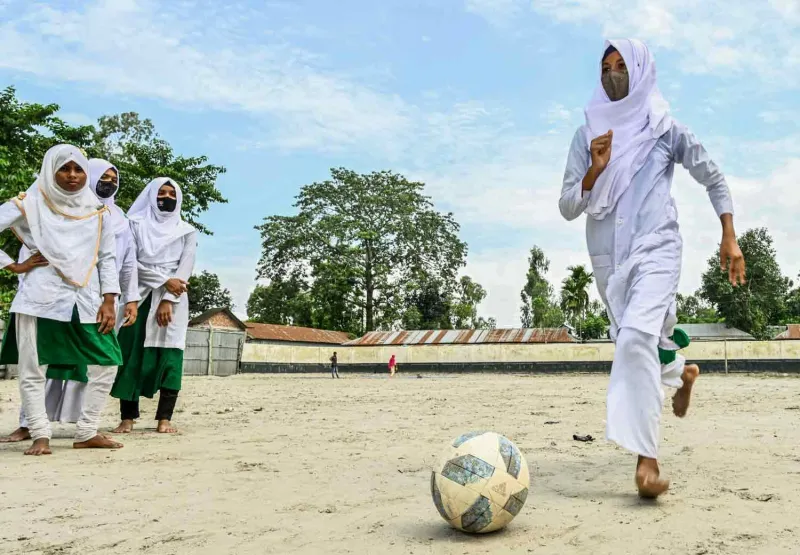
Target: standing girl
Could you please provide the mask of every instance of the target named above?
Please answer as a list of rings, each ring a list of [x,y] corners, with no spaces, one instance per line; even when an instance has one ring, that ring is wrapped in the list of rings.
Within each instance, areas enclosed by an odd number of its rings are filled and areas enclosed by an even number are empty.
[[[184,351],[189,318],[187,284],[194,267],[196,248],[196,230],[181,218],[182,192],[177,183],[169,178],[158,178],[150,182],[134,203],[128,213],[137,251],[140,304],[138,321],[134,325],[120,330],[120,341],[124,363],[119,372],[111,394],[120,400],[121,422],[114,433],[129,433],[139,415],[139,396],[152,398],[160,391],[156,416],[158,433],[176,433],[171,421],[181,384]]]
[[[139,298],[135,246],[127,218],[124,213],[115,203],[115,197],[119,189],[119,174],[117,168],[107,161],[99,159],[90,159],[89,164],[89,185],[92,191],[107,208],[106,223],[114,232],[116,247],[116,264],[122,291],[121,301],[125,309],[119,312],[115,328],[133,325],[136,319]],[[75,366],[65,365],[50,365],[47,371],[46,394],[46,406],[48,417],[51,422],[76,423],[80,416],[82,403],[88,380],[86,365]],[[0,439],[0,443],[9,443],[30,439],[28,424],[23,410],[20,410],[20,427],[8,437]],[[30,256],[30,252],[23,244],[18,262],[22,263]],[[24,274],[20,274],[19,288],[24,287]]]
[[[33,255],[22,263],[16,263],[5,253],[0,250],[0,266],[18,274],[25,274],[23,287],[18,290],[10,310],[11,316],[0,356],[0,363],[18,365],[20,394],[33,444],[25,455],[51,454],[49,443],[52,433],[45,405],[45,384],[48,365],[86,366],[88,380],[78,420],[74,448],[118,448],[122,446],[97,433],[99,418],[122,357],[114,332],[116,296],[120,293],[115,258],[114,231],[108,223],[108,212],[87,187],[88,160],[77,148],[70,145],[57,145],[46,153],[39,176],[30,190],[0,207],[0,230],[11,228]]]

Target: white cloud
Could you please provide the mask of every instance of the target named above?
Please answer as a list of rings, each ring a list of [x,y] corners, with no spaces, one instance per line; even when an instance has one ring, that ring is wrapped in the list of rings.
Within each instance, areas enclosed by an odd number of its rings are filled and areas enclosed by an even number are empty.
[[[235,22],[216,17],[214,26],[206,27],[188,17],[185,8],[173,13],[148,0],[94,0],[78,10],[60,9],[40,4],[18,4],[20,10],[15,17],[0,24],[0,67],[25,73],[47,80],[77,83],[108,94],[125,94],[168,101],[183,108],[200,107],[244,112],[264,117],[264,127],[275,142],[289,148],[317,147],[329,144],[367,144],[388,134],[402,133],[409,124],[409,108],[399,98],[351,81],[346,76],[312,66],[314,56],[281,42],[265,44],[239,41]],[[115,28],[115,41],[101,40],[83,30],[102,28],[106,21],[125,21]]]
[[[491,23],[498,26],[507,24],[513,17],[525,9],[525,0],[466,0],[465,5],[467,11],[475,14],[487,20]]]
[[[671,50],[684,56],[679,68],[686,73],[714,72],[727,77],[747,71],[767,80],[771,87],[800,87],[797,67],[800,63],[800,49],[797,45],[797,34],[800,23],[800,3],[796,0],[772,0],[765,6],[763,2],[757,6],[749,0],[710,0],[688,3],[682,0],[465,0],[465,9],[480,15],[496,26],[513,21],[516,26],[528,24],[519,14],[533,12],[560,22],[585,26],[608,37],[632,36],[646,40],[656,47]]]
[[[544,117],[547,122],[555,125],[571,123],[574,124],[581,113],[581,109],[570,109],[559,103],[554,103],[547,111]]]
[[[519,295],[525,277],[529,247],[539,245],[551,260],[550,282],[558,289],[569,265],[587,264],[583,220],[565,222],[557,209],[563,169],[572,131],[565,128],[556,135],[524,135],[511,128],[494,135],[482,135],[458,158],[431,171],[410,174],[426,182],[438,205],[453,211],[457,220],[469,228],[473,236],[483,236],[491,247],[471,250],[466,272],[487,288],[488,296],[481,308],[484,315],[496,317],[502,326],[518,325]],[[749,228],[766,226],[773,235],[785,275],[795,276],[800,269],[800,261],[793,256],[794,242],[800,234],[800,196],[797,192],[796,177],[800,172],[800,137],[788,136],[772,141],[735,141],[723,136],[725,148],[710,150],[727,152],[729,156],[747,156],[761,160],[761,166],[753,174],[761,177],[742,178],[734,174],[728,176],[737,212],[735,223],[740,234]],[[720,225],[703,187],[695,182],[682,167],[676,167],[673,187],[684,241],[684,262],[680,290],[690,294],[699,287],[701,276],[720,239]],[[546,110],[544,117],[560,113],[562,107]],[[725,157],[716,155],[718,163]]]
[[[58,112],[58,117],[65,122],[75,126],[79,126],[94,125],[97,120],[85,114],[76,112]]]

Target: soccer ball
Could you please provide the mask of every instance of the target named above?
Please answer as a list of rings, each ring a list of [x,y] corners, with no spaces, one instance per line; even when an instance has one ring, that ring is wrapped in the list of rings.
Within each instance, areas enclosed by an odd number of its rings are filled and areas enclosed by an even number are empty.
[[[470,432],[457,438],[447,450],[431,477],[431,491],[434,503],[441,516],[452,526],[463,531],[473,533],[486,533],[501,529],[514,519],[526,502],[530,480],[527,462],[517,447],[504,436],[491,432]]]

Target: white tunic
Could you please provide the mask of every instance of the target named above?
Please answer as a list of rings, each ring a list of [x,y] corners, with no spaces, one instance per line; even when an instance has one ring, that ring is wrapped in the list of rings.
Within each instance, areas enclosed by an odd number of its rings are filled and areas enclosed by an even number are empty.
[[[68,283],[58,275],[52,266],[36,267],[24,276],[25,286],[18,291],[10,308],[10,312],[70,323],[76,304],[81,324],[96,324],[98,311],[103,301],[103,295],[108,294],[120,295],[120,289],[116,261],[116,246],[113,232],[108,226],[103,225],[98,252],[97,262],[86,286],[81,287]],[[0,208],[0,232],[24,222],[24,217],[15,202],[6,202]],[[0,267],[5,268],[15,261],[0,249]],[[27,245],[34,250],[36,245]]]
[[[120,304],[123,306],[128,303],[140,301],[138,282],[138,267],[136,257],[136,247],[132,232],[129,227],[127,231],[116,236],[117,267],[120,285],[122,290]],[[122,324],[122,320],[118,320],[118,326]]]
[[[194,269],[197,243],[197,232],[192,232],[174,241],[166,250],[164,257],[165,262],[160,264],[138,263],[138,273],[140,304],[152,293],[150,309],[146,325],[146,337],[144,347],[170,348],[185,349],[186,335],[189,319],[188,295],[184,293],[180,297],[176,297],[168,292],[164,285],[169,278],[177,278],[188,281]],[[173,320],[166,328],[159,327],[156,318],[157,308],[162,300],[173,302]],[[131,227],[135,241],[139,244],[139,225],[132,220]]]
[[[45,389],[45,400],[48,417],[51,422],[72,423],[79,421],[85,392],[87,388],[87,383],[73,381],[47,378]],[[116,237],[116,252],[123,254],[116,256],[116,263],[119,273],[119,282],[123,292],[120,303],[123,308],[126,303],[139,301],[138,276],[135,244],[129,227],[124,233],[118,233]],[[117,333],[124,322],[124,308],[118,311],[118,316],[115,328]],[[31,254],[27,247],[23,245],[20,250],[19,262],[26,260]],[[20,420],[20,427],[28,427],[28,423],[23,411],[21,409]],[[23,287],[25,274],[19,274],[19,290]]]
[[[657,348],[678,349],[670,338],[677,320],[675,299],[681,268],[682,243],[671,186],[675,162],[682,164],[698,182],[704,185],[718,216],[734,211],[725,179],[696,138],[678,122],[658,140],[643,165],[608,216],[601,220],[587,217],[586,238],[598,291],[607,308],[611,323],[611,335],[616,345],[608,392],[607,437],[624,448],[647,458],[658,458],[659,423],[664,396],[662,386],[680,388],[684,359],[679,354],[674,364],[660,365]],[[575,136],[569,154],[559,206],[563,216],[570,221],[579,217],[588,204],[591,193],[582,195],[582,182],[591,160],[585,132],[581,128]]]
[[[684,126],[675,121],[673,128],[659,139],[641,170],[634,176],[630,186],[620,199],[615,208],[605,219],[586,218],[586,240],[598,291],[608,311],[613,339],[620,327],[631,327],[648,334],[662,337],[662,346],[672,345],[666,338],[671,336],[675,322],[675,300],[681,268],[682,241],[678,224],[678,214],[671,190],[675,162],[682,164],[699,183],[704,185],[717,215],[733,212],[732,200],[725,178],[696,137]],[[591,162],[588,144],[582,127],[574,137],[568,157],[559,207],[564,219],[573,220],[580,216],[588,204],[591,192],[582,195],[582,181]]]

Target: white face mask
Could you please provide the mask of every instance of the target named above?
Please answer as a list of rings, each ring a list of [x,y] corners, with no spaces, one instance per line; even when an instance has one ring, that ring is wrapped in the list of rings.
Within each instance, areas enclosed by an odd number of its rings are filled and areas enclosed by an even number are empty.
[[[601,77],[601,82],[605,91],[612,102],[615,102],[624,99],[629,94],[629,75],[627,70],[619,71],[613,71],[613,70],[603,74]]]

